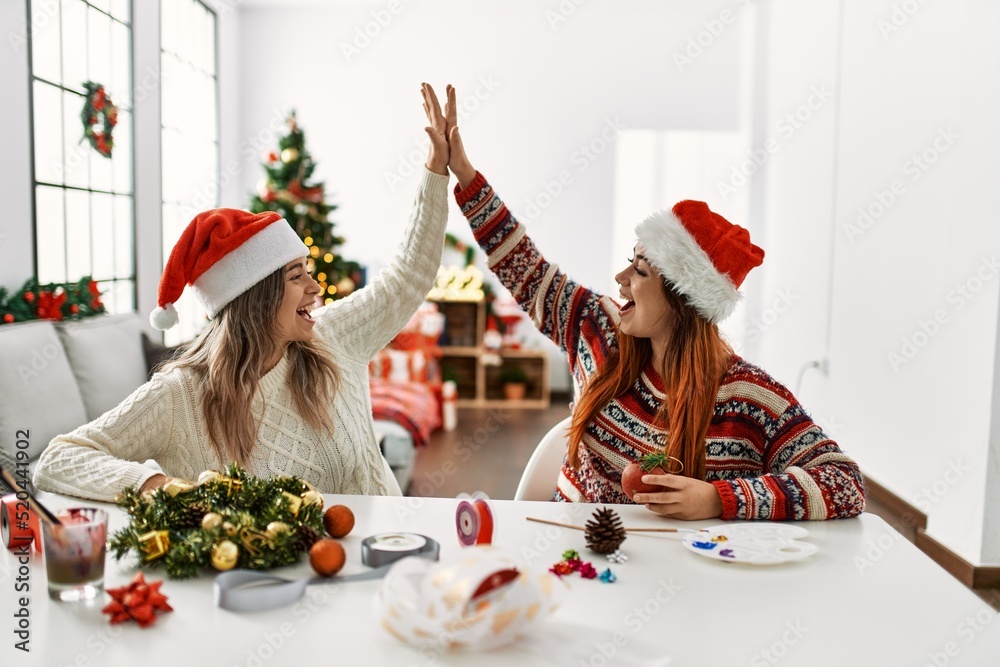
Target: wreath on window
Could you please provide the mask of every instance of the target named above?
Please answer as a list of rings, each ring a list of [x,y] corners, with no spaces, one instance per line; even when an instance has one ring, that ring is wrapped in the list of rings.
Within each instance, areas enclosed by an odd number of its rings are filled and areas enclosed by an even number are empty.
[[[111,157],[114,144],[112,134],[117,122],[118,110],[108,95],[103,85],[88,81],[83,84],[87,92],[86,99],[81,115],[84,128],[84,137],[99,154],[107,158]]]

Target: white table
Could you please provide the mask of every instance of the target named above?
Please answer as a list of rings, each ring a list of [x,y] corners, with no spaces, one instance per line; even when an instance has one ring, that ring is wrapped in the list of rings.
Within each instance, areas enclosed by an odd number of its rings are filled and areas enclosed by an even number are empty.
[[[997,614],[879,518],[868,514],[854,520],[804,523],[820,552],[804,561],[776,566],[750,566],[715,562],[685,550],[674,535],[630,536],[622,547],[631,559],[614,567],[619,580],[612,585],[570,576],[565,602],[541,630],[551,635],[576,634],[574,665],[613,665],[601,653],[626,651],[639,656],[670,655],[672,665],[747,665],[1000,666],[1000,621]],[[214,607],[211,574],[185,581],[165,580],[163,589],[175,611],[162,615],[145,631],[133,623],[111,626],[100,610],[108,598],[91,605],[56,603],[47,598],[44,564],[37,553],[30,560],[31,655],[13,649],[17,564],[11,552],[0,553],[0,665],[87,666],[209,665],[216,667],[279,665],[528,665],[555,664],[521,646],[488,653],[447,652],[424,654],[391,638],[373,620],[372,602],[378,580],[311,587],[301,602],[278,610],[239,614]],[[326,503],[350,505],[357,517],[356,528],[344,541],[349,556],[344,574],[365,570],[360,561],[360,543],[366,535],[388,531],[420,532],[441,542],[443,559],[460,551],[454,528],[455,500],[326,496]],[[583,524],[596,506],[492,500],[497,522],[494,544],[535,555],[534,562],[546,568],[559,560],[564,549],[575,548],[602,570],[608,562],[585,550],[582,532],[525,521],[527,515]],[[718,521],[688,523],[663,521],[637,506],[617,506],[625,525],[703,527]],[[126,585],[135,573],[109,556],[105,587]],[[280,572],[292,578],[311,574],[307,563]],[[113,508],[111,530],[125,526],[126,515]],[[58,508],[76,501],[50,496],[47,503]],[[164,578],[162,571],[147,573],[147,578]]]

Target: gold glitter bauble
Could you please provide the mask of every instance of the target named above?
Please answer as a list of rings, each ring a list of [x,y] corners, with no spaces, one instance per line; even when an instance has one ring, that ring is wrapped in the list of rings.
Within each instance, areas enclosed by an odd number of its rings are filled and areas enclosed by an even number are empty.
[[[281,533],[285,533],[289,531],[288,525],[280,521],[272,521],[267,526],[265,532],[269,539],[275,539],[276,536]]]
[[[202,519],[201,525],[204,530],[211,530],[216,528],[222,524],[223,519],[221,514],[215,512],[211,512],[204,515]]]
[[[224,571],[232,569],[236,565],[239,554],[239,550],[236,544],[228,540],[225,540],[216,544],[212,547],[211,560],[212,564],[217,570]]]
[[[300,155],[299,150],[293,147],[289,147],[281,151],[280,157],[282,162],[286,164],[292,163],[299,159]]]

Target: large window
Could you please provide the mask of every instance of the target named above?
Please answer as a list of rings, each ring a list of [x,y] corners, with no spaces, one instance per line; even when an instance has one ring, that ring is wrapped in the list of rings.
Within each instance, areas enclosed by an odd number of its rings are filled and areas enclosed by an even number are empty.
[[[215,14],[198,0],[161,0],[162,147],[163,223],[163,256],[165,261],[184,228],[198,212],[218,206],[219,158],[216,52],[217,38]],[[179,324],[166,332],[166,343],[175,344],[190,339],[201,330],[206,320],[205,311],[187,289],[176,307],[180,316]]]
[[[36,268],[38,280],[43,283],[75,281],[88,274],[99,282],[105,304],[111,312],[126,312],[135,308],[133,169],[131,96],[131,47],[132,33],[129,0],[30,0],[30,16],[46,16],[31,33],[31,99],[33,118],[33,149]],[[85,103],[85,81],[102,83],[119,110],[112,158],[103,157],[84,140],[80,115]]]

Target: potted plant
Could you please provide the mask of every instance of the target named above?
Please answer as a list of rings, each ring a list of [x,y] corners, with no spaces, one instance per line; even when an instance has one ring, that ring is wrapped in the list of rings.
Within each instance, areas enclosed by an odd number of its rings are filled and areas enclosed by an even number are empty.
[[[528,381],[528,375],[522,367],[518,366],[506,366],[500,371],[499,379],[503,387],[504,395],[507,400],[520,400],[524,398],[526,392]]]

